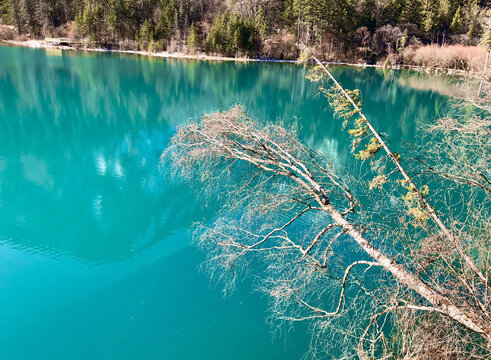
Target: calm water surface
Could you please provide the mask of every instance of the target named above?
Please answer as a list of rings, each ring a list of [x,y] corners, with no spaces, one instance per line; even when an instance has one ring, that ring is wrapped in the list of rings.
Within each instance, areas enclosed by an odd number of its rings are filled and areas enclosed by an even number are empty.
[[[149,59],[114,54],[48,53],[44,50],[0,47],[0,325],[0,359],[298,359],[306,351],[309,339],[303,326],[273,339],[272,328],[266,324],[266,300],[253,292],[250,281],[240,284],[238,293],[229,298],[222,298],[219,289],[210,288],[207,278],[196,269],[204,257],[189,244],[193,222],[212,219],[217,209],[204,207],[186,185],[170,180],[165,169],[159,169],[159,157],[179,124],[213,110],[242,102],[257,119],[300,121],[304,141],[330,155],[339,167],[355,168],[338,121],[333,120],[324,100],[316,96],[316,87],[305,80],[305,69],[289,64],[241,64]],[[433,79],[431,89],[427,75],[369,69],[336,68],[335,73],[347,88],[361,88],[367,114],[378,128],[389,135],[394,147],[400,151],[405,141],[415,141],[416,121],[430,121],[446,110],[447,92],[452,91],[443,78]]]

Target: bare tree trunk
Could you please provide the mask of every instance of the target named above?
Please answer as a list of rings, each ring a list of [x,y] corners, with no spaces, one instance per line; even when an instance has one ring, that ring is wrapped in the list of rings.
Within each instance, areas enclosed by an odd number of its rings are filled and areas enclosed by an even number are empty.
[[[483,76],[486,76],[487,66],[489,58],[490,51],[488,51],[486,55],[486,59],[485,61],[484,68],[483,72],[484,72]],[[480,84],[477,95],[479,97],[481,93],[482,89],[483,81],[483,79],[481,79]]]
[[[359,107],[351,97],[327,69],[315,56],[311,55],[315,61],[323,70],[334,83],[339,90],[346,98],[350,103],[358,114],[363,120],[389,157],[404,178],[413,190],[418,194],[418,198],[433,220],[441,230],[442,232],[451,242],[468,267],[481,279],[486,286],[489,286],[487,277],[481,272],[471,257],[468,256],[460,243],[453,233],[448,229],[434,209],[429,203],[402,166],[399,160],[389,148],[384,140],[368,120]]]
[[[488,342],[491,343],[491,326],[485,322],[477,315],[471,312],[456,306],[447,298],[441,295],[436,291],[428,286],[419,278],[408,272],[401,266],[377,249],[347,220],[329,203],[321,206],[329,213],[336,223],[340,225],[359,245],[364,251],[381,265],[384,269],[390,273],[401,283],[405,285],[423,297],[435,307],[432,310],[446,315],[470,329],[485,336]]]
[[[334,207],[329,198],[329,191],[320,183],[316,180],[312,172],[303,160],[278,145],[277,140],[270,139],[268,135],[255,130],[250,125],[234,124],[233,116],[243,116],[236,110],[237,114],[219,114],[202,120],[205,124],[203,130],[191,125],[189,129],[181,130],[174,141],[187,152],[196,147],[196,156],[202,157],[208,152],[202,147],[206,144],[212,147],[211,151],[218,152],[219,156],[233,161],[240,160],[255,166],[263,172],[270,173],[274,176],[283,176],[291,179],[308,195],[319,204],[321,210],[329,214],[336,224],[358,244],[363,251],[395,278],[397,282],[404,285],[425,299],[432,306],[412,307],[444,314],[471,330],[482,335],[491,343],[491,326],[474,309],[462,304],[457,305],[447,296],[427,284],[415,274],[409,272],[392,258],[378,249],[345,217],[353,208],[342,213]],[[272,235],[266,235],[264,239],[251,246],[236,244],[236,247],[246,252],[255,248]],[[339,187],[347,193],[347,198],[352,205],[353,201],[351,194],[337,182],[333,181],[334,185]],[[309,252],[297,244],[293,244],[305,257]],[[321,171],[326,172],[315,160],[312,166],[318,166]],[[299,146],[300,151],[306,151],[297,142],[292,146]],[[301,215],[301,213],[284,226],[281,230]],[[313,206],[308,206],[303,212],[310,210]],[[176,158],[175,163],[179,163],[180,158]],[[191,144],[185,143],[191,140]]]

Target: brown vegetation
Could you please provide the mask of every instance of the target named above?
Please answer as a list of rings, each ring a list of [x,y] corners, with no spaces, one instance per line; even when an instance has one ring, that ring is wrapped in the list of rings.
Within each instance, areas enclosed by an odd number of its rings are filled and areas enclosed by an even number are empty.
[[[298,53],[299,53],[295,38],[292,34],[286,32],[282,32],[272,36],[268,39],[263,42],[262,47],[261,56],[269,59],[292,60],[296,60],[298,57]]]
[[[432,45],[427,45],[416,47],[411,46],[403,50],[402,55],[402,64],[434,69],[451,69],[471,71],[481,71],[484,67],[486,56],[486,51],[483,47],[477,46],[453,45],[444,46]]]
[[[17,34],[16,33],[15,29],[11,26],[3,25],[0,24],[0,40],[13,40],[15,39]]]

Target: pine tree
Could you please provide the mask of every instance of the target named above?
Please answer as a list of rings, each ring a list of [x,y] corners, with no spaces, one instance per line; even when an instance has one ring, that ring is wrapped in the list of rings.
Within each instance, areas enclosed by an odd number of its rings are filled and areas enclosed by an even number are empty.
[[[116,36],[120,36],[118,29],[118,25],[119,21],[118,16],[118,2],[120,1],[114,0],[109,0],[106,7],[105,16],[105,20],[106,26],[109,32],[112,36],[114,39]]]
[[[374,32],[376,29],[377,22],[376,15],[376,8],[377,8],[375,0],[364,0],[361,6],[358,10],[358,18],[357,27],[366,27],[369,31]]]
[[[35,18],[35,3],[31,0],[20,0],[18,9],[20,18],[28,35],[34,38],[39,38],[41,34],[40,32],[40,28]]]
[[[437,30],[438,23],[437,8],[436,10],[437,3],[433,0],[423,0],[422,7],[422,28],[426,36],[430,38],[434,35],[436,28]]]
[[[175,32],[177,24],[178,18],[178,9],[177,4],[175,0],[163,0],[161,4],[161,15],[158,23],[156,27],[155,36],[158,39],[163,41],[168,42]]]
[[[378,15],[377,20],[377,28],[381,27],[388,24],[395,25],[401,22],[401,16],[403,9],[406,4],[405,0],[388,0],[387,3],[380,7],[380,11],[377,11]],[[376,2],[379,4],[381,2]],[[422,0],[415,0],[420,1]]]
[[[20,35],[25,33],[25,25],[20,13],[19,5],[19,1],[15,0],[0,0],[0,20],[2,24],[10,24],[14,25],[17,29],[18,34]]]
[[[227,15],[224,13],[218,13],[213,23],[207,38],[206,43],[206,48],[208,52],[222,52],[225,50],[223,44],[225,43],[226,35],[226,19]]]
[[[255,25],[255,26],[258,30],[262,38],[265,38],[269,33],[269,26],[263,6],[259,6],[257,13],[254,19]]]
[[[189,30],[189,34],[186,41],[188,49],[193,53],[199,51],[201,47],[201,42],[199,37],[195,29],[194,24],[193,22]]]
[[[459,6],[456,11],[454,15],[450,26],[450,30],[454,33],[458,34],[462,33],[463,29],[463,20],[461,14],[461,7]]]
[[[139,36],[139,41],[141,49],[145,50],[150,51],[149,49],[150,43],[152,43],[154,39],[154,36],[152,28],[150,24],[146,19],[144,23],[141,28]]]
[[[471,39],[479,35],[482,30],[479,16],[480,8],[476,0],[471,0],[466,4],[465,9],[465,23],[468,29],[467,34]]]
[[[414,24],[420,27],[422,23],[422,5],[420,0],[405,0],[403,5],[401,14],[399,18],[399,23],[404,24],[411,23],[409,24]]]
[[[439,0],[438,7],[438,19],[439,25],[443,30],[447,30],[450,29],[451,23],[453,19],[452,15],[453,15],[455,10],[453,6],[452,0]]]

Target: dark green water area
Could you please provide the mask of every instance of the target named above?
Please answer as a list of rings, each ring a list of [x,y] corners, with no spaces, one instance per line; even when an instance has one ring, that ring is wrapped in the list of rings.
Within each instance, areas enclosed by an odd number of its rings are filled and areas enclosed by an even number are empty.
[[[346,133],[327,107],[326,100],[317,95],[316,85],[305,80],[306,69],[292,64],[264,63],[202,62],[138,57],[118,54],[65,52],[2,46],[0,54],[0,359],[257,359],[298,359],[307,351],[309,336],[301,324],[288,332],[276,332],[267,323],[266,299],[253,291],[253,282],[247,279],[239,284],[237,293],[227,298],[211,286],[206,275],[197,270],[205,256],[189,242],[195,221],[211,221],[219,209],[205,206],[187,184],[173,180],[159,165],[161,154],[179,125],[202,114],[242,103],[255,118],[268,121],[299,121],[303,141],[331,157],[336,165],[348,170],[357,168]],[[417,141],[417,122],[432,122],[448,109],[448,96],[455,90],[445,78],[416,73],[357,68],[337,67],[332,70],[346,88],[361,90],[366,114],[377,128],[388,135],[395,150],[402,153],[406,142]]]

